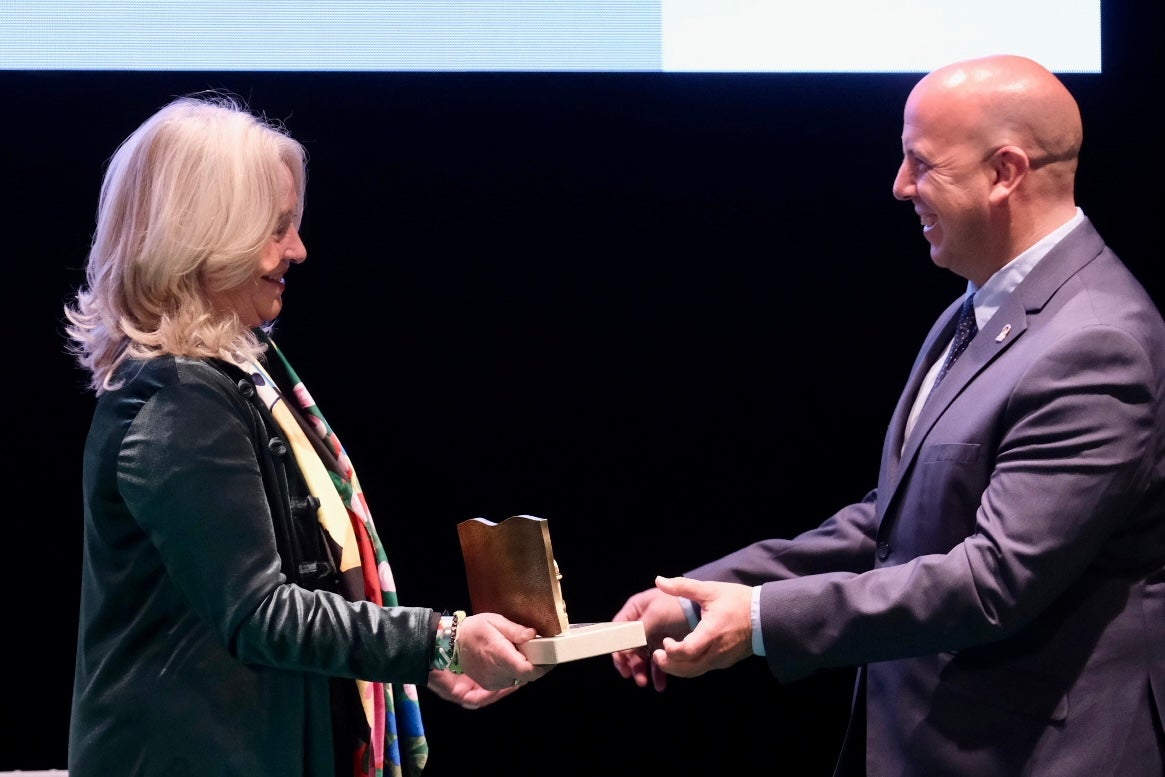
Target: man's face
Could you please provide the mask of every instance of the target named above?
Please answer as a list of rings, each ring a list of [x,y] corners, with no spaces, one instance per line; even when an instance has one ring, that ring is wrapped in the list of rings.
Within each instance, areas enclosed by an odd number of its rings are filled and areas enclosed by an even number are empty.
[[[988,161],[992,151],[977,140],[965,107],[945,97],[930,95],[925,88],[916,88],[906,104],[902,137],[903,159],[893,185],[894,197],[911,202],[922,223],[924,237],[930,245],[930,255],[935,264],[979,283],[984,269],[990,265],[992,255],[989,195],[994,173]]]

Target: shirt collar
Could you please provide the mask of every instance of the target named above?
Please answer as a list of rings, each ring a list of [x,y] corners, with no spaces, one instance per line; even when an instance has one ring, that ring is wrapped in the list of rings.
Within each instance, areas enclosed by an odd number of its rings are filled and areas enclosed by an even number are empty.
[[[968,282],[968,293],[975,295],[975,311],[977,324],[981,326],[988,322],[1001,305],[1003,301],[1023,280],[1045,255],[1070,232],[1084,220],[1083,210],[1078,207],[1073,217],[1038,241],[1002,267],[987,280],[981,288],[977,288],[973,283]]]

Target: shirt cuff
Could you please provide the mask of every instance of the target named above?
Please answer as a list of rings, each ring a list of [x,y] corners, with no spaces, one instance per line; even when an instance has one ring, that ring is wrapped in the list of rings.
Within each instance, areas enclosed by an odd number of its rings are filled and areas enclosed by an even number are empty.
[[[761,630],[760,607],[760,598],[761,586],[753,586],[751,601],[752,641],[752,649],[754,654],[758,656],[765,656],[765,650],[762,631]]]
[[[754,586],[752,589],[750,609],[750,616],[752,624],[752,648],[754,655],[765,656],[765,651],[760,619],[760,594],[761,586]],[[699,622],[700,618],[699,608],[690,600],[683,597],[677,597],[686,617],[689,628],[694,629]]]

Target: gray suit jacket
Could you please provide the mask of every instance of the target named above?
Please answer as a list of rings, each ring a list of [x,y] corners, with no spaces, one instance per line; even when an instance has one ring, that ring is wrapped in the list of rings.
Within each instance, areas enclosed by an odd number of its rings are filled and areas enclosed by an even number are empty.
[[[1146,777],[1162,775],[1162,715],[1165,710],[1165,324],[1152,300],[1087,221],[1051,250],[984,326],[924,408],[909,439],[903,440],[907,416],[924,374],[951,336],[959,301],[952,304],[927,335],[887,430],[877,486],[862,502],[845,507],[817,528],[793,538],[761,541],[688,573],[693,577],[761,585],[761,621],[767,661],[776,678],[787,682],[829,667],[860,666],[856,713],[866,712],[866,766],[870,777],[1044,777]]]

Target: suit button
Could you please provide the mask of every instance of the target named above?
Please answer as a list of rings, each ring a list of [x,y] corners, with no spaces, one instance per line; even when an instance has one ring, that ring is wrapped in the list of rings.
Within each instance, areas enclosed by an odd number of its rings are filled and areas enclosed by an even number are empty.
[[[287,456],[288,450],[283,440],[277,437],[274,437],[269,440],[268,445],[269,451],[276,456],[281,458]]]
[[[878,559],[883,561],[887,559],[891,552],[890,543],[882,541],[878,543],[877,550]]]

